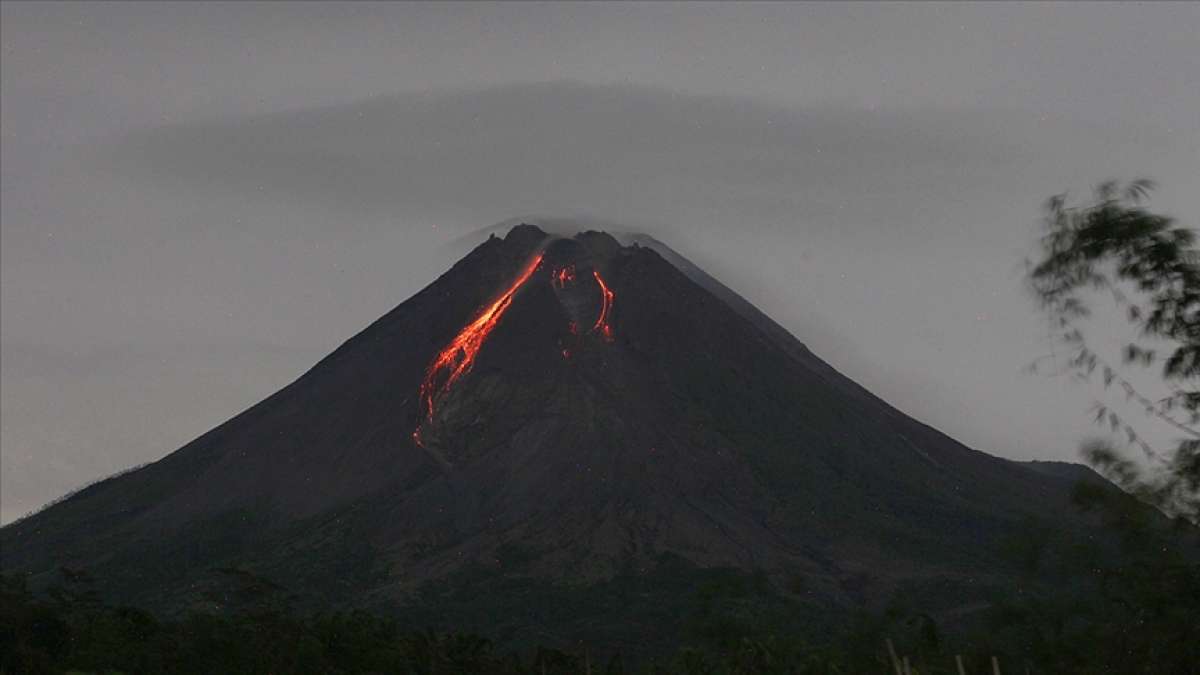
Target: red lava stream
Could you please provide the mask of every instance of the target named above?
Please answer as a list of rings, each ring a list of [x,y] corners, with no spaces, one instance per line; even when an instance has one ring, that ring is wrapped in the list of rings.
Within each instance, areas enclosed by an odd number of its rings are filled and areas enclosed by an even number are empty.
[[[516,293],[536,271],[542,262],[543,254],[538,253],[523,269],[516,279],[502,295],[481,311],[475,319],[465,326],[431,363],[419,390],[419,397],[423,404],[427,421],[432,421],[436,401],[442,398],[457,380],[471,370],[480,348],[511,304]],[[413,440],[420,445],[420,425],[413,433]]]
[[[613,333],[611,325],[609,322],[609,315],[615,296],[605,283],[598,271],[593,270],[593,274],[599,285],[602,294],[601,303],[601,310],[592,331],[600,331],[606,341],[613,341]]]
[[[533,275],[542,263],[543,254],[539,253],[530,260],[503,294],[486,307],[443,348],[429,365],[419,390],[419,398],[425,414],[425,422],[431,422],[434,416],[435,406],[459,379],[471,370],[480,349],[511,304],[517,292]],[[601,291],[601,306],[599,315],[592,329],[610,343],[614,338],[609,316],[615,296],[597,271],[592,271]],[[574,266],[553,272],[551,282],[562,287],[575,280]],[[411,434],[416,445],[424,447],[421,437],[421,424]],[[570,354],[564,350],[564,358]]]

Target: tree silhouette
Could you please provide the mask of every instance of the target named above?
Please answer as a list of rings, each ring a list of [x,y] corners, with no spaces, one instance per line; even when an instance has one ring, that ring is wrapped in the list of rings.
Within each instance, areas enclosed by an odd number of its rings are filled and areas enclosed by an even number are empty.
[[[1200,391],[1196,387],[1200,374],[1200,269],[1194,231],[1144,207],[1154,184],[1143,179],[1123,185],[1110,181],[1097,186],[1092,204],[1069,206],[1064,193],[1050,198],[1045,205],[1045,233],[1040,242],[1040,259],[1029,262],[1027,281],[1038,302],[1050,318],[1058,339],[1069,347],[1068,369],[1081,379],[1101,377],[1104,388],[1119,388],[1129,404],[1146,415],[1140,420],[1110,406],[1096,404],[1096,419],[1144,451],[1150,466],[1130,460],[1110,442],[1085,442],[1081,453],[1094,466],[1123,488],[1170,514],[1200,523]],[[1120,366],[1105,360],[1089,342],[1082,321],[1092,315],[1095,294],[1111,295],[1114,309],[1137,328],[1140,339],[1123,346]],[[1139,389],[1121,368],[1156,368],[1167,394],[1151,396]],[[1177,437],[1170,447],[1157,450],[1138,427],[1147,423],[1161,426]]]

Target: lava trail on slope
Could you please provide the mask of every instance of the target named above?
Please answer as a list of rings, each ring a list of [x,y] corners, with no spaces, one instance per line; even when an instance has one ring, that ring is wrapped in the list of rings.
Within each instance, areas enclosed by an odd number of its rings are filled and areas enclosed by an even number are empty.
[[[593,274],[601,290],[601,310],[596,322],[592,330],[600,332],[606,341],[613,341],[613,333],[611,325],[609,321],[609,315],[615,296],[604,281],[598,271],[593,270]]]
[[[431,421],[434,415],[435,405],[449,390],[457,380],[471,370],[480,348],[511,304],[516,293],[529,279],[541,265],[543,254],[539,253],[533,257],[503,294],[480,312],[476,318],[464,327],[448,345],[442,349],[429,366],[419,391],[419,397],[425,410],[426,421]],[[420,425],[412,434],[415,441],[420,444]]]
[[[413,442],[424,448],[421,434],[423,425],[433,421],[436,406],[457,381],[471,370],[479,351],[513,301],[515,295],[542,265],[545,253],[538,253],[526,265],[517,277],[499,297],[479,312],[475,319],[465,326],[437,355],[429,365],[419,390],[419,400],[424,412],[425,419],[412,433]],[[591,332],[599,332],[606,342],[613,342],[613,330],[609,319],[615,295],[609,288],[597,270],[593,270],[592,274],[599,286],[601,297],[600,311]],[[575,265],[571,265],[550,271],[550,283],[557,288],[563,288],[576,282]],[[576,324],[572,321],[567,327],[572,336],[578,333]],[[570,358],[570,350],[563,348],[563,358]]]

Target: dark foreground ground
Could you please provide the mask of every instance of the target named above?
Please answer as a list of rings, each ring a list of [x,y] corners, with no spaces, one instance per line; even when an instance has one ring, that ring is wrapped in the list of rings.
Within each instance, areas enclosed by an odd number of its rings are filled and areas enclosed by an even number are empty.
[[[162,618],[137,608],[109,606],[99,601],[86,578],[73,579],[36,598],[18,577],[3,577],[0,586],[0,674],[79,673],[138,673],[271,674],[310,673],[492,673],[541,675],[591,673],[892,673],[894,667],[888,644],[920,674],[957,673],[956,655],[967,673],[991,673],[993,656],[1004,673],[1116,673],[1195,674],[1200,657],[1200,566],[1143,560],[1137,565],[1099,570],[1060,593],[997,598],[993,606],[951,623],[905,609],[900,599],[883,612],[858,614],[838,620],[836,629],[785,628],[754,579],[718,574],[694,591],[682,634],[670,637],[676,646],[667,650],[653,626],[645,626],[646,643],[656,649],[616,648],[604,641],[605,627],[597,626],[597,640],[545,647],[536,635],[511,635],[497,641],[472,633],[417,630],[405,619],[358,612],[304,614],[263,605],[255,609]]]

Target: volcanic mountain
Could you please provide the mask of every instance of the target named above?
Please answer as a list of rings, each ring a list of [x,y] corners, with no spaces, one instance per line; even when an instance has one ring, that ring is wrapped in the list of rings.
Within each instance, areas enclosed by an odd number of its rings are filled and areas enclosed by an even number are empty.
[[[676,630],[696,589],[734,586],[793,617],[881,604],[901,591],[947,612],[975,602],[1009,583],[996,551],[1034,519],[1050,517],[1064,530],[1088,538],[1092,526],[1068,508],[1071,485],[1086,469],[1033,467],[977,452],[895,410],[827,365],[767,316],[656,240],[590,231],[566,238],[523,224],[478,246],[436,281],[359,333],[287,387],[159,461],[98,483],[0,531],[3,570],[24,573],[40,588],[86,572],[106,597],[167,612],[232,606],[272,593],[302,607],[366,607],[424,622],[567,640],[608,620],[613,630]]]

